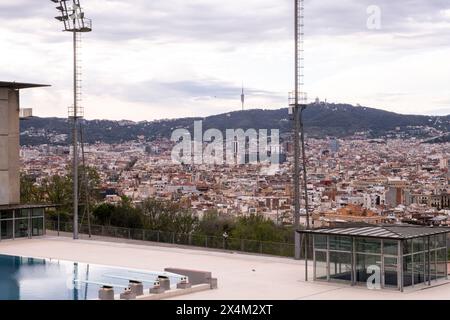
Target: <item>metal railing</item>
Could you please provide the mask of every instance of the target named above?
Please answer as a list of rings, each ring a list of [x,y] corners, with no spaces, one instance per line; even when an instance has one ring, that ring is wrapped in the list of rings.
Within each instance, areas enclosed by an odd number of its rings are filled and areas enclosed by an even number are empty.
[[[269,255],[287,257],[294,257],[295,245],[291,243],[273,242],[232,238],[225,239],[222,237],[203,235],[194,233],[189,234],[141,229],[124,228],[111,226],[107,226],[91,225],[91,235],[98,237],[107,237],[119,239],[136,240],[160,243],[191,246],[207,248]],[[55,221],[47,220],[46,225],[46,230],[57,232],[58,236],[62,233],[69,233],[73,232],[73,223],[59,223]],[[88,228],[85,224],[79,227],[79,234],[88,235]]]

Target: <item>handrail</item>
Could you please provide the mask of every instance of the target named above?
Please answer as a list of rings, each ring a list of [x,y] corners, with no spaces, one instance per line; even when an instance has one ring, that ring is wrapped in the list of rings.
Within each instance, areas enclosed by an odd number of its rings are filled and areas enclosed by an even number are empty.
[[[280,242],[234,238],[225,238],[218,236],[211,236],[203,234],[193,233],[179,233],[167,231],[153,230],[138,228],[137,229],[112,226],[91,225],[92,236],[99,236],[134,240],[138,240],[161,243],[167,243],[216,249],[229,250],[239,252],[244,252],[264,254],[287,257],[293,257],[295,245],[291,242]],[[47,225],[49,230],[58,231],[58,237],[60,231],[70,232],[73,226],[73,223],[64,222],[59,224],[55,221],[48,220]],[[80,225],[80,233],[84,233],[85,225]]]

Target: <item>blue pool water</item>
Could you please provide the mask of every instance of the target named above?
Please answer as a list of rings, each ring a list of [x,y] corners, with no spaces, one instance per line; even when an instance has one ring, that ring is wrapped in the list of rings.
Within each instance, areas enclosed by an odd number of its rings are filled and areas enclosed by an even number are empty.
[[[81,300],[98,299],[99,284],[90,284],[73,281],[77,280],[113,284],[127,286],[128,280],[117,279],[117,276],[122,277],[133,277],[141,279],[151,279],[156,280],[157,276],[144,271],[110,267],[81,263],[57,260],[0,255],[0,300]],[[146,293],[153,283],[144,283]],[[115,288],[115,294],[122,293],[123,288]],[[176,279],[171,279],[171,283],[176,282]]]

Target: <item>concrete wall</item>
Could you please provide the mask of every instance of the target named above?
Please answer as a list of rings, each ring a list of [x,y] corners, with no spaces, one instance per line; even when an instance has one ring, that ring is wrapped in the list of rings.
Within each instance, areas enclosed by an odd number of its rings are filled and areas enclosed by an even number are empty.
[[[15,204],[20,204],[20,178],[19,167],[20,163],[19,152],[19,138],[19,92],[4,88],[0,88],[0,205]]]

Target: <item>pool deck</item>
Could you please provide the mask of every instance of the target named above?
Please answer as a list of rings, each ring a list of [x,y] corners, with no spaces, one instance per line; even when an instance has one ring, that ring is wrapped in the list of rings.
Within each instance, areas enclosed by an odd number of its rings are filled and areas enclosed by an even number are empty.
[[[450,299],[450,281],[441,281],[440,285],[431,287],[421,286],[403,293],[393,290],[370,290],[364,287],[353,287],[346,285],[304,281],[304,262],[291,259],[256,255],[185,248],[122,242],[111,242],[95,240],[79,240],[75,241],[70,238],[47,236],[37,239],[31,239],[9,240],[0,242],[0,254],[4,254],[74,261],[104,265],[161,271],[168,267],[211,271],[213,276],[218,278],[219,289],[195,293],[174,299],[203,300],[247,300],[251,299],[262,300],[334,300],[338,299],[349,300],[386,300],[398,299],[424,300],[433,299],[446,300]]]

